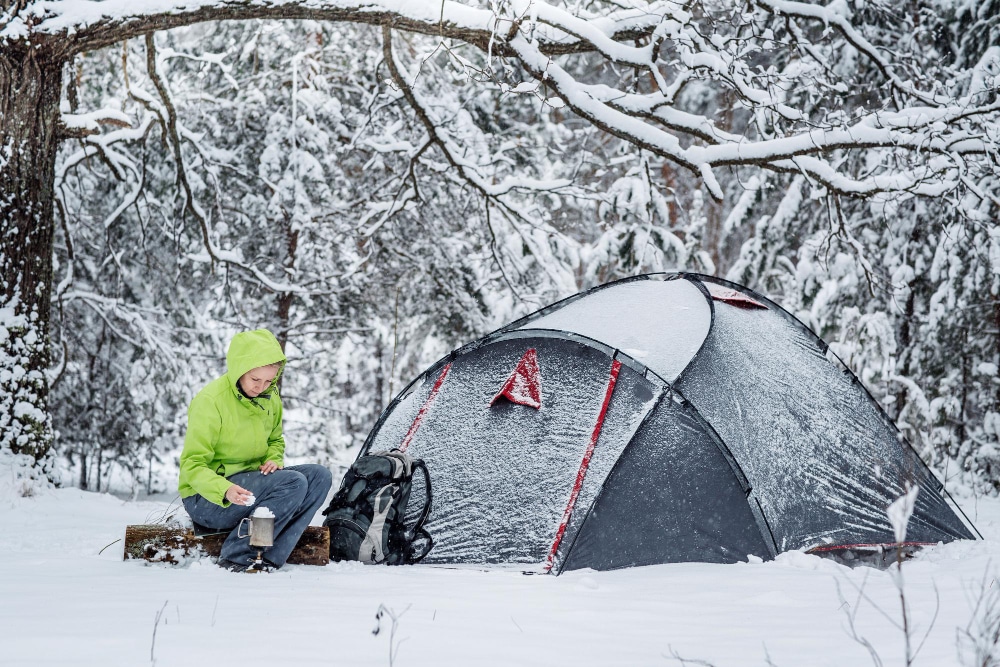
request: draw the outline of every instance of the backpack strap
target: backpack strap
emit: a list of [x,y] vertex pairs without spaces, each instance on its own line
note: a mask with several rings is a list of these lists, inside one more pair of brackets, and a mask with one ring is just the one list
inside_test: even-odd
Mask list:
[[414,459],[398,448],[377,454],[388,460],[392,467],[391,478],[394,480],[408,480],[412,477],[414,466]]
[[414,538],[410,545],[411,548],[418,538],[423,538],[426,543],[426,545],[418,555],[411,553],[407,553],[405,562],[408,564],[414,564],[420,562],[430,552],[434,545],[433,537],[423,528],[421,527],[414,531]]
[[425,530],[424,532],[422,528],[431,511],[432,501],[432,492],[430,476],[426,465],[422,459],[417,459],[413,461],[413,474],[421,470],[424,479],[426,496],[425,503],[418,519],[412,528],[414,536],[421,530],[429,540],[430,536]]

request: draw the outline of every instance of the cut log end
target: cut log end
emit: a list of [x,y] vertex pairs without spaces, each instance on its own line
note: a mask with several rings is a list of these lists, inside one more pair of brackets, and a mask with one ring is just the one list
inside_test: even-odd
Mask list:
[[[187,527],[154,524],[126,526],[123,560],[141,559],[150,562],[162,562],[176,564],[189,557],[202,553],[217,558],[228,533],[221,533],[197,536]],[[287,560],[288,564],[323,565],[329,564],[329,532],[328,527],[308,526]]]

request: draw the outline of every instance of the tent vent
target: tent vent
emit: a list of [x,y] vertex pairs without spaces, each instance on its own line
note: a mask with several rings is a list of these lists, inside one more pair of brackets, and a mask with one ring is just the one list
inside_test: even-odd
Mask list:
[[711,296],[715,300],[723,302],[737,307],[749,309],[767,309],[767,306],[736,290],[714,283],[705,283]]
[[515,368],[500,390],[493,398],[490,403],[491,406],[504,397],[512,403],[528,406],[537,409],[541,408],[541,377],[535,348],[531,348],[525,352]]

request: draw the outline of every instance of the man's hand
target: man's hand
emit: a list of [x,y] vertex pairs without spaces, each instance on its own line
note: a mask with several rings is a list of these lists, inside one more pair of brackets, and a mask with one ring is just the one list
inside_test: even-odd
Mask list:
[[228,488],[225,494],[225,498],[234,504],[241,505],[249,505],[252,498],[254,497],[252,492],[245,489],[238,485],[234,484]]
[[267,461],[259,467],[260,471],[265,475],[275,471],[282,468],[282,466],[278,466],[275,462],[271,461]]

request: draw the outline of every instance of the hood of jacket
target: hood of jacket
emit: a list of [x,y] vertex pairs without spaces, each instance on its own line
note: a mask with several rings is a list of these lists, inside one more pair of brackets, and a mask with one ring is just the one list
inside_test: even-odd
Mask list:
[[226,356],[228,381],[233,391],[239,394],[237,382],[244,374],[252,369],[277,363],[282,364],[272,383],[262,394],[272,392],[282,373],[286,359],[276,338],[267,328],[237,333],[231,340]]

